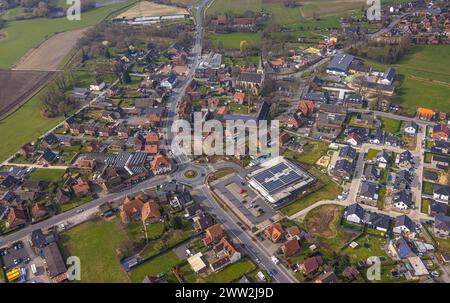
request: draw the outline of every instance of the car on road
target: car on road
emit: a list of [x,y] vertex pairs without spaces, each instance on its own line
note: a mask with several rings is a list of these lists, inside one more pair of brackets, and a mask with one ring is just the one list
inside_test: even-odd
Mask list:
[[77,210],[76,213],[79,214],[83,212],[85,210],[81,208]]
[[15,250],[19,250],[23,248],[23,243],[22,241],[18,241],[18,242],[13,243],[13,249]]
[[255,262],[258,264],[262,263],[261,262],[261,260],[257,257],[255,257]]
[[277,265],[281,262],[280,261],[276,256],[272,255],[271,258],[272,262]]
[[7,248],[0,250],[0,256],[4,256],[8,255],[9,252]]

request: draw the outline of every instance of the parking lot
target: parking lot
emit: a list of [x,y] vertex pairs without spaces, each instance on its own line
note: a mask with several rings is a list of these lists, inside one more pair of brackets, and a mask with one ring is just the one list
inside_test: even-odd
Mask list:
[[222,179],[212,182],[211,185],[215,193],[229,205],[238,211],[254,225],[258,225],[272,217],[276,214],[276,211],[266,204],[248,185],[246,180],[241,176],[235,173]]
[[19,241],[19,242],[14,243],[9,247],[4,247],[0,249],[0,253],[2,258],[3,265],[6,270],[16,267],[19,265],[28,263],[30,259],[29,254],[23,242]]

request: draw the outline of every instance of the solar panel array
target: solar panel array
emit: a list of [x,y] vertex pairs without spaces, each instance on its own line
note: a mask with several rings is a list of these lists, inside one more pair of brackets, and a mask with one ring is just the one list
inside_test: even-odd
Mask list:
[[266,191],[270,193],[276,191],[281,188],[289,185],[294,182],[299,181],[305,178],[305,177],[296,172],[293,168],[289,166],[285,163],[279,163],[274,166],[267,169],[255,175],[254,178]]

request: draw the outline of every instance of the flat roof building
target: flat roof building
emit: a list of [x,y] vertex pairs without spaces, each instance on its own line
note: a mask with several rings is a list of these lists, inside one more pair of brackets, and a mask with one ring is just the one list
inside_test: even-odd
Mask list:
[[314,177],[296,165],[282,157],[277,157],[260,164],[263,167],[249,174],[248,177],[250,186],[254,188],[261,196],[269,202],[277,206],[288,202],[293,195],[301,190],[305,189],[316,181]]
[[329,74],[344,76],[346,76],[351,64],[354,59],[354,56],[347,54],[337,54],[337,55],[333,57],[333,58],[326,68],[326,72]]

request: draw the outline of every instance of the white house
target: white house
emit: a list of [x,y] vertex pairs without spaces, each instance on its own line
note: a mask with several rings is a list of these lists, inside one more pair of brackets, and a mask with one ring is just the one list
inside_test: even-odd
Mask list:
[[409,135],[413,135],[412,136],[416,134],[419,128],[419,127],[414,121],[410,121],[405,125],[404,130],[404,132]]
[[103,90],[106,86],[105,82],[98,80],[97,79],[95,83],[90,85],[90,91],[96,91],[98,92]]
[[393,233],[400,234],[404,233],[414,237],[416,233],[420,231],[416,223],[409,218],[408,216],[404,215],[397,217],[396,220],[395,225],[393,229]]
[[351,222],[357,224],[361,224],[364,216],[364,210],[358,203],[354,203],[354,204],[348,206],[346,209],[344,213],[344,218],[347,220],[345,221]]
[[442,187],[435,186],[433,194],[433,199],[437,200],[438,201],[444,202],[448,204],[450,196],[450,187],[444,186],[440,186]]

